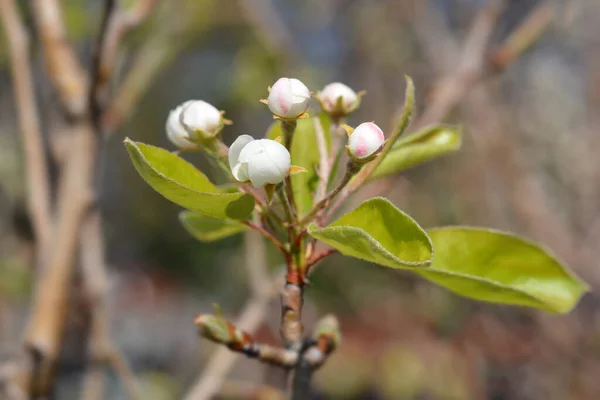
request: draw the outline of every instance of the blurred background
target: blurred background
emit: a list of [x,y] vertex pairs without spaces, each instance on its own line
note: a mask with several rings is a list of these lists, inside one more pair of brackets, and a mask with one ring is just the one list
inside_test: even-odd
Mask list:
[[[590,400],[600,398],[600,302],[595,292],[600,283],[598,264],[600,231],[600,3],[596,0],[506,0],[492,28],[481,66],[472,69],[465,46],[478,37],[473,27],[492,2],[480,0],[173,0],[158,2],[147,20],[125,37],[115,80],[133,76],[120,126],[103,144],[98,177],[109,268],[109,305],[112,338],[131,364],[144,390],[144,399],[179,399],[194,382],[216,346],[197,337],[193,315],[212,311],[212,303],[219,303],[228,317],[235,318],[250,296],[244,263],[248,262],[243,234],[211,244],[200,244],[183,230],[177,218],[179,208],[158,195],[137,175],[122,144],[123,137],[171,149],[164,128],[169,110],[191,98],[206,100],[225,111],[234,124],[224,130],[224,141],[229,144],[239,133],[262,137],[273,119],[259,99],[267,97],[267,88],[280,76],[297,77],[315,92],[334,80],[368,92],[359,110],[349,118],[350,125],[373,120],[387,131],[393,128],[404,99],[404,73],[415,79],[420,119],[455,81],[456,105],[436,117],[464,126],[463,149],[381,183],[374,183],[350,203],[374,194],[385,195],[425,227],[453,224],[486,226],[517,232],[547,245],[593,287],[571,314],[559,317],[530,309],[483,304],[464,299],[415,277],[336,255],[316,267],[307,293],[304,321],[309,330],[319,316],[331,312],[340,317],[343,343],[314,378],[321,399],[507,399]],[[5,32],[0,37],[0,362],[7,362],[21,353],[21,338],[31,303],[34,276],[31,266],[31,231],[24,203],[27,191]],[[72,310],[56,388],[57,399],[77,399],[85,362],[84,334],[87,318],[76,309]],[[90,61],[102,11],[101,0],[63,0],[62,5],[70,39],[86,66]],[[56,125],[56,95],[45,77],[39,43],[33,37],[31,53],[43,132]],[[272,381],[273,370],[239,356],[229,381],[241,384]],[[531,28],[532,45],[513,58],[501,52],[511,34],[524,25]],[[275,298],[256,337],[272,344],[278,340],[279,301]],[[125,398],[116,378],[112,377],[107,398]],[[34,29],[27,2],[19,2],[28,28]],[[185,158],[208,171],[207,161],[198,155]],[[282,262],[271,248],[267,259],[272,268]]]

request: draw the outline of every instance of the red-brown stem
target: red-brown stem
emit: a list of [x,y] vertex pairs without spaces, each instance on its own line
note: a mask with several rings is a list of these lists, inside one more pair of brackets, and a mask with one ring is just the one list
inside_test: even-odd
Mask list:
[[258,225],[251,221],[243,221],[242,223],[250,228],[255,230],[262,234],[266,238],[271,241],[286,258],[287,260],[289,257],[289,253],[286,249],[284,245],[272,234],[262,227]]
[[308,261],[306,267],[307,273],[310,269],[310,268],[325,258],[333,254],[338,253],[338,250],[331,248],[330,248],[312,256]]

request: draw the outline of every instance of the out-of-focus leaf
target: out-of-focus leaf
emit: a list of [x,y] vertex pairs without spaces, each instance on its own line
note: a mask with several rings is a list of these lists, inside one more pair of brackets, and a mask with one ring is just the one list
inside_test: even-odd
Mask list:
[[512,234],[487,229],[466,227],[447,227],[434,229],[428,231],[436,250],[434,261],[430,268],[413,271],[425,278],[460,295],[482,301],[536,307],[550,312],[565,313],[572,309],[581,297],[589,288],[553,255],[537,244]]
[[[293,175],[291,179],[299,215],[303,216],[312,209],[314,193],[318,185],[318,175],[316,167],[319,163],[319,153],[314,124],[312,118],[304,118],[298,120],[292,143],[291,154],[291,160],[293,165],[299,166],[305,168],[308,172]],[[324,114],[320,114],[319,119],[323,128],[327,152],[329,152],[331,146],[330,129],[330,122],[328,117]],[[270,139],[275,139],[280,136],[283,141],[283,135],[280,122],[274,122],[267,132],[266,137]]]
[[398,209],[386,199],[378,197],[368,200],[327,227],[320,228],[314,224],[310,225],[308,231],[310,235],[328,244],[338,250],[343,254],[393,268],[425,267],[431,264],[433,253],[433,246],[426,232],[409,216]]
[[399,139],[371,176],[370,180],[381,178],[407,169],[430,160],[441,155],[458,150],[461,145],[461,141],[462,133],[460,128],[447,125],[437,125],[425,128],[415,133]]
[[125,144],[136,169],[145,181],[155,190],[169,200],[183,207],[206,216],[222,219],[243,219],[248,217],[254,208],[254,200],[250,195],[239,193],[224,193],[211,183],[208,178],[185,160],[165,150],[160,148],[126,139]]
[[227,220],[211,218],[191,211],[182,211],[179,215],[179,219],[186,230],[193,236],[199,240],[205,242],[210,242],[222,239],[229,236],[239,233],[245,230],[245,225],[242,224],[233,220]]

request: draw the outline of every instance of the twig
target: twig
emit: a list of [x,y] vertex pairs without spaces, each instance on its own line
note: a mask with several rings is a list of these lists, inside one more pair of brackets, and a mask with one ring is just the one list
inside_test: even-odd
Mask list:
[[306,266],[307,272],[310,271],[311,267],[312,267],[325,258],[333,254],[335,254],[339,252],[339,251],[333,248],[330,248],[316,254],[309,259]]
[[17,10],[14,0],[0,0],[0,14],[8,41],[11,57],[11,67],[21,134],[25,157],[28,191],[28,205],[31,216],[38,247],[38,258],[45,254],[52,236],[49,177],[47,169],[47,163],[39,121],[33,83],[31,64],[28,54],[29,50],[29,38]]
[[117,0],[105,0],[103,15],[100,27],[100,32],[97,38],[96,47],[92,58],[92,62],[90,74],[90,86],[88,94],[88,98],[89,112],[92,124],[97,131],[100,127],[100,121],[103,105],[106,101],[107,95],[105,88],[110,79],[108,75],[109,73],[106,63],[105,50],[105,44],[111,23],[117,11]]
[[[252,296],[240,316],[235,323],[236,326],[251,334],[256,331],[265,319],[267,306],[277,292],[277,289],[281,283],[281,277],[270,278],[267,268],[266,251],[263,239],[254,232],[250,231],[245,236],[245,248],[246,260],[245,264]],[[221,346],[213,355],[205,367],[201,377],[184,398],[188,400],[207,400],[213,397],[219,390],[236,359],[236,354]]]
[[109,84],[114,72],[120,45],[123,38],[127,33],[145,20],[158,0],[138,0],[135,7],[128,11],[123,11],[116,0],[106,0],[102,22],[93,59],[91,74],[91,83],[89,93],[89,101],[90,113],[93,123],[97,130],[102,130],[101,119],[104,110],[109,104]]
[[503,70],[509,66],[515,61],[530,47],[534,44],[547,29],[554,19],[554,5],[549,1],[541,4],[532,11],[526,18],[509,36],[500,47],[492,52],[489,58],[495,68],[499,70]]
[[219,315],[219,316],[205,314],[197,317],[195,323],[199,329],[200,335],[216,343],[224,345],[231,350],[245,355],[250,358],[256,359],[264,363],[282,367],[288,369],[293,367],[297,364],[299,353],[295,351],[291,350],[258,343],[252,335],[239,328]]
[[40,33],[44,51],[46,66],[51,80],[56,88],[64,106],[69,113],[74,116],[80,116],[86,111],[87,93],[86,77],[78,61],[74,51],[68,42],[60,7],[57,0],[33,0],[33,8],[36,25]]
[[445,117],[483,75],[489,41],[497,20],[503,7],[503,2],[492,1],[490,5],[483,9],[476,18],[463,48],[458,68],[453,71],[448,71],[448,75],[443,78],[435,85],[436,89],[432,96],[432,100],[427,106],[415,125],[419,127],[442,121]]
[[[227,347],[220,347],[215,351],[206,365],[200,378],[185,397],[185,400],[208,400],[218,393],[227,375],[237,359],[237,354],[232,352]],[[270,281],[270,290],[260,296],[254,296],[247,304],[235,323],[236,326],[249,333],[255,332],[263,322],[266,317],[267,306],[276,293],[281,284],[281,277],[278,276]]]
[[243,224],[254,230],[258,232],[273,243],[280,252],[287,258],[289,257],[288,252],[282,243],[275,236],[259,225],[251,221],[242,221]]

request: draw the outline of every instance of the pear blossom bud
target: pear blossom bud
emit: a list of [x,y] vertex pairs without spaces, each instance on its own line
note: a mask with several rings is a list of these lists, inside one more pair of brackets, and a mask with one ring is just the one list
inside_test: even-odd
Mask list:
[[330,114],[341,115],[345,115],[351,112],[357,108],[359,104],[359,95],[353,90],[345,84],[339,82],[335,82],[325,86],[323,90],[318,94],[317,98],[321,104],[323,110]]
[[183,124],[202,138],[209,139],[217,135],[223,127],[224,121],[221,112],[209,103],[201,100],[190,100],[183,103],[170,112],[166,125],[167,134],[169,139],[177,146],[181,148],[191,147],[196,139]]
[[291,78],[279,78],[271,88],[268,98],[268,106],[272,113],[281,118],[292,119],[296,118],[305,113],[309,105],[311,94],[308,88],[302,82],[297,79]]
[[268,184],[279,184],[288,176],[291,164],[291,157],[289,151],[282,145],[276,141],[268,139],[262,139],[256,140],[248,135],[241,135],[234,141],[229,150],[229,162],[232,173],[236,180],[243,182],[250,181],[254,187],[262,187]]
[[374,154],[381,149],[385,141],[384,135],[381,129],[376,124],[369,122],[363,123],[358,126],[349,137],[347,148],[353,158],[360,159],[364,159]]

